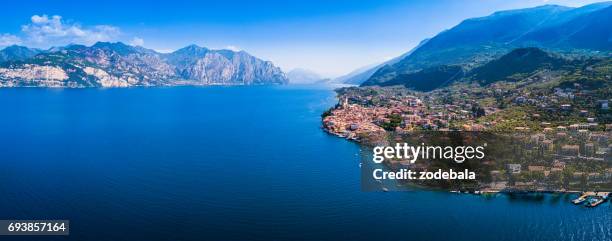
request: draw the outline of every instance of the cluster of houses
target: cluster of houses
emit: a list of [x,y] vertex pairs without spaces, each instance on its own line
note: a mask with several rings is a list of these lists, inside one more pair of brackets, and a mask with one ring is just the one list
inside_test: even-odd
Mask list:
[[[474,114],[472,110],[472,104],[468,102],[457,104],[432,104],[426,105],[419,97],[411,95],[394,96],[390,94],[376,96],[378,104],[372,104],[373,95],[346,95],[341,97],[339,105],[335,108],[331,110],[331,115],[325,117],[323,121],[324,128],[331,133],[351,139],[356,139],[362,134],[385,131],[381,126],[391,121],[390,115],[398,117],[402,120],[395,128],[396,132],[419,130],[448,130],[452,121],[473,119]],[[484,129],[484,126],[476,124],[469,127],[472,130]],[[483,110],[488,114],[496,111],[496,107]]]
[[[539,93],[527,93],[517,94],[513,101],[516,105],[527,105],[536,106],[551,112],[558,111],[573,111],[575,107],[570,103],[581,101],[594,109],[609,110],[609,104],[612,100],[596,98],[592,91],[570,88],[554,88],[552,94],[548,95],[544,95]],[[587,110],[578,110],[583,114]]]
[[350,105],[346,100],[341,103],[340,107],[333,109],[330,115],[323,118],[323,128],[330,133],[349,139],[355,140],[363,134],[382,133],[386,132],[383,128],[375,124],[373,120],[386,118],[387,114],[391,112],[386,108],[379,107],[377,108],[367,108],[360,105]]
[[[536,188],[549,190],[553,187],[557,190],[561,188],[560,176],[564,176],[570,186],[583,188],[587,185],[610,185],[612,181],[612,143],[612,131],[589,131],[590,126],[586,124],[576,124],[566,127],[548,128],[542,133],[532,134],[527,137],[524,142],[520,142],[520,152],[528,151],[533,160],[521,163],[513,162],[506,164],[502,170],[495,170],[490,172],[493,181],[492,188],[499,190],[511,188]],[[512,178],[515,182],[508,182]],[[553,161],[544,161],[544,159],[551,160]]]

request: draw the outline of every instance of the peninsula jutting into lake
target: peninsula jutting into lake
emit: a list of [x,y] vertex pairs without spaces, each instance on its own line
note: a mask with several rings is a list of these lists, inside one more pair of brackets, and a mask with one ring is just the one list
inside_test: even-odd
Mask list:
[[[608,104],[612,101],[612,71],[611,44],[606,39],[609,33],[599,21],[582,22],[588,19],[610,18],[610,4],[595,4],[579,8],[565,8],[557,6],[544,6],[536,8],[498,12],[490,16],[466,20],[452,28],[424,41],[408,53],[383,65],[375,67],[373,73],[357,87],[337,89],[339,103],[322,115],[323,128],[328,132],[370,146],[379,143],[428,143],[436,140],[435,135],[449,137],[445,132],[468,132],[464,136],[453,139],[459,143],[473,142],[477,139],[487,140],[490,145],[487,159],[473,169],[479,174],[478,183],[418,183],[427,186],[444,187],[453,191],[469,190],[481,192],[520,191],[550,191],[559,192],[612,191],[612,112]],[[409,166],[416,171],[435,167],[435,163],[408,163],[404,158],[385,161],[391,170]],[[486,34],[504,23],[504,34]],[[566,29],[576,28],[579,21],[581,31],[569,33]],[[526,25],[510,23],[518,19],[531,23]],[[592,42],[578,42],[574,39],[591,38]],[[541,15],[549,16],[544,20],[532,17]]]

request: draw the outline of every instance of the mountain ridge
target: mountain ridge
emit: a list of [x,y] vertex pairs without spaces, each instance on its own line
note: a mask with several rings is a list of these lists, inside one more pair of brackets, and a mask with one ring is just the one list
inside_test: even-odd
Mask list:
[[12,45],[0,50],[0,62],[3,62],[11,60],[24,60],[32,57],[36,55],[37,54],[42,52],[42,50],[24,47],[25,46],[14,45]]
[[128,45],[121,42],[97,42],[91,46],[77,45],[69,45],[50,49],[25,58],[12,57],[0,62],[0,86],[7,87],[116,87],[149,86],[196,85],[250,85],[273,84],[287,84],[288,80],[284,73],[270,61],[265,61],[255,57],[243,51],[236,52],[229,50],[212,50],[195,45],[191,45],[173,52],[165,54],[141,47]]
[[576,74],[578,76],[582,76],[584,72],[592,73],[593,66],[599,65],[603,68],[607,68],[610,58],[592,57],[586,57],[571,58],[554,52],[546,51],[533,47],[528,47],[524,48],[517,48],[505,54],[482,65],[469,70],[459,65],[440,65],[423,69],[415,72],[400,74],[395,78],[389,81],[381,83],[372,83],[366,82],[360,86],[389,86],[400,85],[413,90],[427,92],[451,86],[455,84],[477,84],[481,86],[488,86],[500,82],[510,83],[523,81],[534,83],[540,82],[543,83],[555,79],[560,80],[566,75]]
[[556,5],[547,5],[531,8],[513,10],[499,11],[487,16],[467,19],[450,29],[441,32],[398,62],[378,69],[371,77],[366,80],[367,85],[378,84],[390,81],[402,74],[406,74],[439,65],[462,65],[468,69],[476,67],[500,56],[516,48],[529,47],[536,47],[548,50],[588,53],[597,53],[603,51],[612,51],[612,29],[609,25],[612,20],[612,2],[604,2],[573,8]]

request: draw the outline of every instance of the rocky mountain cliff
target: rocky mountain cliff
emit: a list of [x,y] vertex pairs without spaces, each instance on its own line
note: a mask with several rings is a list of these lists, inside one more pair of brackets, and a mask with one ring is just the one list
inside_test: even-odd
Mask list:
[[211,84],[231,85],[240,84],[248,85],[255,84],[287,84],[288,80],[286,76],[279,68],[274,66],[272,62],[262,60],[254,57],[243,51],[236,52],[229,50],[212,50],[194,45],[191,45],[173,52],[162,57],[165,61],[175,67],[176,72],[179,78],[192,82],[194,84],[202,84],[206,85]]
[[193,45],[187,47],[168,54],[158,53],[152,50],[119,43],[99,42],[89,47],[81,45],[71,45],[39,52],[32,56],[25,58],[9,57],[0,62],[0,87],[116,87],[149,86],[196,85],[242,85],[265,84],[286,84],[288,81],[284,73],[270,62],[256,58],[243,51],[237,52],[226,50],[211,50]]

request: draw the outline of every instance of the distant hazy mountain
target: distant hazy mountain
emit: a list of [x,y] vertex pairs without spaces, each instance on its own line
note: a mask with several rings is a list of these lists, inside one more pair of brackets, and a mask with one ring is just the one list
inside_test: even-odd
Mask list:
[[326,80],[325,79],[315,72],[310,70],[300,68],[296,68],[288,72],[287,75],[290,84],[311,84],[320,82],[324,80]]
[[32,57],[41,52],[43,52],[41,50],[28,48],[22,46],[12,45],[0,50],[0,62],[24,60]]
[[487,17],[469,19],[450,29],[440,33],[396,63],[379,69],[367,81],[366,85],[375,85],[394,80],[397,76],[440,65],[452,65],[459,64],[468,69],[475,67],[500,56],[516,48],[532,46],[560,51],[575,52],[599,52],[612,50],[612,2],[593,4],[578,8],[572,8],[554,5],[548,5],[532,8],[497,12]]
[[426,43],[430,39],[426,39],[421,41],[418,45],[411,50],[397,57],[382,63],[364,67],[360,68],[349,73],[343,76],[338,77],[332,81],[335,83],[344,84],[359,85],[363,83],[367,80],[377,71],[381,68],[388,65],[392,65],[400,61],[406,57],[411,54],[421,46]]
[[377,63],[377,64],[370,65],[363,67],[357,69],[345,75],[336,78],[331,81],[335,83],[342,84],[359,85],[366,81],[369,78],[381,67],[385,64],[381,64]]
[[127,45],[119,42],[115,43],[99,42],[89,47],[81,45],[70,45],[63,47],[57,47],[30,57],[0,63],[0,86],[73,87],[118,87],[141,86],[178,85],[240,85],[263,84],[287,84],[287,79],[282,71],[270,62],[258,59],[244,52],[236,52],[228,50],[210,50],[193,45],[169,54],[161,54],[149,49]]

